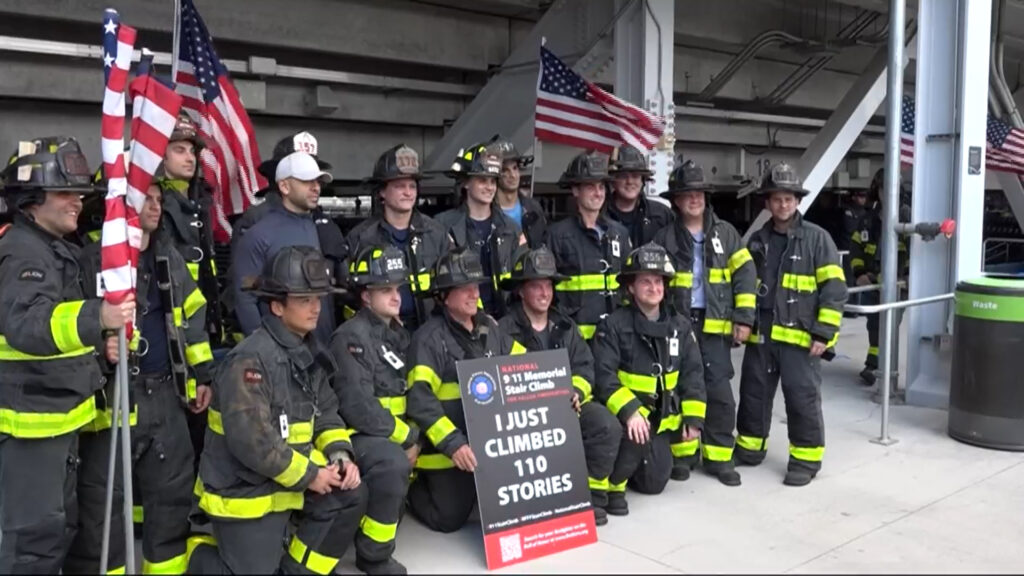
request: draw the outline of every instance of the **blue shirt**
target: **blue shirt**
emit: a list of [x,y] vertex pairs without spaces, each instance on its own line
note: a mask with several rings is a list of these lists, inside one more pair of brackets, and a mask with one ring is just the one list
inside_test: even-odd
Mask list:
[[139,373],[148,375],[157,374],[163,375],[170,373],[169,349],[167,334],[167,326],[155,272],[155,256],[151,250],[147,250],[140,255],[140,274],[148,275],[148,290],[143,310],[145,313],[142,318],[140,336],[147,341],[144,355],[139,357]]
[[479,254],[483,270],[487,279],[480,283],[480,298],[486,311],[490,314],[494,312],[495,295],[492,277],[493,272],[492,265],[491,245],[489,241],[492,230],[492,218],[480,221],[469,218],[474,234],[475,246]]
[[514,206],[510,209],[501,208],[502,210],[508,217],[514,221],[520,230],[522,227],[522,220],[524,212],[522,205],[517,196]]
[[703,231],[691,234],[694,244],[693,251],[694,255],[692,272],[693,276],[693,286],[691,292],[691,309],[702,309],[706,308],[705,282],[704,279],[704,242],[705,236]]
[[[400,287],[401,304],[400,313],[400,317],[407,318],[415,316],[416,312],[415,302],[410,284],[405,284]],[[385,221],[380,224],[390,234],[393,245],[405,250],[409,244],[410,236],[410,231],[408,228],[401,230],[395,228]]]
[[[306,245],[321,249],[318,233],[312,215],[291,213],[282,205],[271,208],[263,218],[249,229],[240,239],[232,256],[232,266],[233,270],[232,285],[235,296],[236,308],[235,312],[242,332],[247,336],[260,327],[263,314],[269,313],[268,307],[253,294],[242,290],[243,278],[261,276],[266,263],[272,259],[282,247]],[[329,342],[335,326],[332,295],[325,295],[315,334],[323,342]]]

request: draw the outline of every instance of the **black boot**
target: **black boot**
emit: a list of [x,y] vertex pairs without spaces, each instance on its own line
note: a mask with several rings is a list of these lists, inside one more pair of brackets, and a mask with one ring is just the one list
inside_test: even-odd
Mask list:
[[369,575],[406,575],[408,572],[405,566],[393,558],[389,558],[383,561],[373,562],[356,557],[356,567],[361,571]]
[[816,473],[805,470],[796,469],[794,470],[788,470],[783,482],[785,485],[797,487],[808,485],[816,475]]
[[605,509],[608,515],[625,516],[629,514],[628,504],[626,500],[624,492],[609,492],[608,497],[608,504]]
[[675,481],[685,481],[689,479],[691,474],[691,469],[689,465],[685,463],[678,463],[678,462],[673,465],[670,478]]
[[731,463],[727,466],[716,467],[708,468],[705,463],[705,471],[707,474],[717,478],[721,483],[727,486],[741,486],[741,476]]
[[875,369],[870,367],[866,366],[860,373],[859,375],[862,381],[862,384],[866,386],[873,386],[876,381]]
[[604,508],[593,506],[592,508],[594,512],[595,518],[595,526],[601,526],[608,524],[608,513]]

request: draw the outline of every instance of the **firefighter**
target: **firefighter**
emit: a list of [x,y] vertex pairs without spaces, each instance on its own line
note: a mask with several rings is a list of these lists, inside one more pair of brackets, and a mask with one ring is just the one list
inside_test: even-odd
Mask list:
[[[276,254],[250,288],[270,304],[261,327],[232,350],[218,368],[206,442],[195,489],[199,508],[211,521],[216,546],[199,543],[191,554],[189,574],[267,574],[275,572],[331,574],[354,536],[366,508],[366,488],[362,484],[348,430],[338,411],[338,399],[329,382],[338,367],[315,335],[323,294],[332,290],[328,262],[314,247],[289,245]],[[292,523],[297,525],[286,546],[282,543]]]
[[838,338],[843,308],[847,298],[847,287],[834,242],[822,228],[803,219],[797,210],[799,199],[808,194],[789,165],[782,161],[773,167],[756,193],[766,198],[772,219],[750,237],[748,248],[754,260],[759,280],[755,326],[744,355],[741,375],[735,458],[738,464],[757,465],[764,461],[775,394],[780,378],[785,399],[790,444],[788,470],[783,483],[792,486],[808,485],[820,469],[824,448],[824,433],[821,406],[821,383],[820,362],[823,355],[831,357],[831,350]]
[[635,147],[625,145],[615,149],[611,158],[609,172],[612,177],[612,196],[605,206],[608,217],[622,224],[629,232],[629,236],[633,246],[640,246],[651,241],[657,232],[673,222],[672,210],[658,201],[648,199],[644,191],[645,187],[652,179],[653,173],[649,168],[644,154]]
[[528,352],[558,349],[565,349],[569,356],[574,392],[572,404],[579,417],[588,471],[588,479],[597,526],[607,524],[608,479],[615,461],[622,435],[622,427],[612,414],[601,404],[593,401],[594,361],[590,348],[580,335],[573,321],[552,306],[555,283],[566,279],[557,272],[553,255],[546,246],[532,250],[523,250],[517,260],[511,277],[504,281],[504,287],[517,297],[508,314],[499,321],[499,327]]
[[401,249],[391,245],[369,245],[359,251],[350,265],[349,285],[358,295],[362,306],[353,318],[345,323],[334,333],[330,348],[339,370],[332,382],[339,399],[341,415],[354,431],[352,442],[369,495],[366,515],[362,519],[355,541],[358,568],[369,574],[406,574],[405,566],[393,559],[397,527],[403,509],[409,478],[419,451],[419,429],[407,421],[406,379],[408,372],[406,357],[410,337],[400,321],[401,287],[408,284],[410,272]]
[[[238,220],[233,225],[233,232],[230,243],[230,254],[235,255],[240,238],[251,228],[273,209],[281,208],[282,197],[276,183],[276,169],[279,162],[285,157],[294,152],[307,152],[316,160],[320,170],[330,172],[333,166],[318,157],[318,141],[311,133],[303,131],[281,139],[274,147],[272,158],[262,162],[257,169],[269,184],[255,193],[256,198],[263,198],[263,202],[249,206]],[[335,275],[340,278],[347,252],[345,238],[337,224],[319,206],[311,210],[322,254],[336,265]],[[229,287],[223,294],[222,300],[227,314],[227,319],[232,325],[232,339],[235,343],[240,342],[244,335],[239,327],[235,314],[234,292]],[[226,274],[227,278],[233,278],[233,271],[230,266]]]
[[502,153],[497,146],[480,144],[460,152],[447,175],[455,179],[457,188],[464,199],[458,207],[445,211],[437,216],[438,221],[450,235],[456,247],[468,246],[476,253],[482,265],[485,277],[480,286],[480,304],[485,311],[495,317],[501,317],[506,312],[506,295],[501,292],[499,286],[500,280],[508,276],[511,271],[515,250],[525,239],[515,222],[498,209],[495,200],[497,185],[501,171]]
[[524,234],[530,248],[537,248],[543,243],[547,226],[547,220],[542,207],[538,201],[520,191],[521,171],[532,164],[534,160],[534,156],[521,154],[513,143],[496,135],[492,141],[496,143],[502,155],[502,166],[498,184],[497,200],[503,212],[512,219]]
[[367,182],[371,187],[377,209],[368,218],[354,227],[348,235],[348,252],[353,255],[366,246],[395,246],[403,251],[411,271],[410,282],[401,286],[401,321],[407,330],[413,331],[429,317],[433,303],[429,298],[421,298],[429,291],[430,271],[440,256],[450,248],[451,242],[443,226],[417,209],[418,183],[422,178],[418,155],[414,149],[401,144],[383,153],[378,159]]
[[[138,498],[133,501],[142,513],[143,573],[183,573],[186,567],[186,543],[190,530],[188,518],[194,482],[194,454],[186,413],[203,413],[210,403],[212,354],[205,326],[206,301],[191,276],[182,257],[159,227],[163,192],[159,186],[151,185],[139,220],[142,234],[136,290],[143,309],[137,325],[139,337],[132,360],[133,433],[132,437],[133,483]],[[101,268],[100,243],[92,243],[83,250],[83,274],[86,279],[97,278]],[[109,337],[106,343],[106,357],[109,362],[108,383],[114,380],[113,369],[118,360],[117,338]],[[108,415],[100,427],[109,428],[112,420]],[[95,552],[99,552],[100,535],[95,534]],[[111,539],[112,544],[120,547],[124,542]]]
[[[261,326],[261,316],[266,315],[266,305],[253,293],[245,288],[244,281],[259,274],[280,249],[291,246],[309,246],[320,250],[320,243],[314,216],[322,186],[333,181],[332,175],[322,170],[314,157],[306,152],[292,152],[278,163],[275,170],[275,180],[282,199],[280,205],[272,206],[264,217],[247,231],[237,245],[233,256],[231,281],[233,286],[236,316],[243,334],[250,335]],[[335,326],[334,296],[325,292],[316,333],[321,342],[328,342]],[[329,266],[328,275],[336,278],[336,267],[334,261],[328,260]]]
[[681,431],[684,441],[692,441],[699,437],[706,410],[703,368],[698,344],[688,318],[674,312],[664,297],[674,269],[664,248],[650,242],[630,253],[619,275],[619,282],[624,285],[630,297],[630,304],[617,310],[600,323],[592,343],[595,360],[595,395],[622,424],[625,430],[609,482],[609,501],[606,510],[611,515],[628,515],[628,506],[625,496],[627,481],[637,491],[647,494],[660,494],[669,481],[673,465],[671,446],[672,438]]
[[586,340],[592,339],[598,322],[613,312],[620,304],[617,275],[625,258],[631,250],[630,234],[622,225],[607,217],[602,211],[606,193],[605,185],[609,178],[607,157],[588,151],[573,158],[559,180],[560,187],[570,189],[575,200],[577,213],[567,217],[549,227],[547,242],[555,257],[558,270],[569,278],[555,285],[556,301],[559,308],[573,320]]
[[[91,557],[68,553],[79,526],[101,526],[104,518],[78,509],[79,431],[97,418],[96,396],[105,382],[94,354],[103,348],[103,330],[118,330],[134,317],[135,302],[131,296],[118,306],[88,296],[82,281],[79,249],[62,238],[75,232],[84,194],[96,193],[92,174],[76,140],[65,136],[22,141],[3,171],[3,197],[14,214],[13,226],[0,238],[0,390],[0,499],[2,538],[0,549],[0,573],[65,573],[98,572],[98,553]],[[104,470],[99,477],[105,480],[109,451],[109,436],[94,434],[82,439],[82,450],[93,456],[87,466]]]
[[[700,441],[680,442],[680,438],[671,446],[675,460],[672,479],[685,481],[698,460],[702,458],[704,471],[729,486],[739,486],[742,480],[732,461],[736,407],[731,381],[734,374],[730,348],[747,340],[754,322],[756,297],[756,273],[751,256],[734,227],[717,216],[708,201],[714,189],[706,182],[702,167],[688,161],[671,172],[667,191],[661,195],[670,200],[677,210],[675,223],[659,231],[654,240],[666,248],[676,271],[670,282],[668,298],[678,312],[690,318],[699,343],[703,361],[707,403],[707,414]],[[700,443],[700,456],[696,453]]]
[[417,476],[408,491],[409,510],[431,530],[448,533],[456,531],[465,525],[476,499],[473,473],[477,465],[475,454],[469,445],[456,368],[457,361],[522,352],[486,313],[478,309],[480,285],[487,277],[476,253],[465,246],[450,251],[439,259],[432,273],[431,289],[438,301],[434,315],[413,335],[409,350],[408,397],[408,415],[427,436],[415,465]]

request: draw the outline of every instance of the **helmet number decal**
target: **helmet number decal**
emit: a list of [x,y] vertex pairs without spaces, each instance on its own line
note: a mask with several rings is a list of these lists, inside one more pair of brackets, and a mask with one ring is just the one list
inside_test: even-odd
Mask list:
[[390,272],[404,269],[404,263],[401,257],[391,257],[385,259],[385,271]]
[[311,155],[317,155],[318,151],[318,142],[314,136],[307,132],[303,132],[293,137],[293,150],[297,152],[304,152]]
[[417,153],[412,149],[408,147],[402,147],[395,152],[395,161],[398,172],[402,174],[414,174],[418,172],[419,168],[419,162]]

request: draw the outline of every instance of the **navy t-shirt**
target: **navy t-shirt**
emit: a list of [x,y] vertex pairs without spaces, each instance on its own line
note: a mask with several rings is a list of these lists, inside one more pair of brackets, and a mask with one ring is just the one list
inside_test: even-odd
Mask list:
[[[415,300],[410,285],[407,284],[400,287],[401,303],[400,316],[406,318],[415,316],[416,312]],[[408,228],[401,230],[395,228],[386,222],[381,224],[390,234],[393,244],[401,249],[406,250],[410,240],[410,231]],[[416,270],[411,272],[415,274]]]
[[143,252],[140,258],[140,274],[147,274],[149,278],[148,289],[144,306],[141,325],[141,337],[145,339],[148,345],[145,349],[145,355],[139,357],[139,370],[141,374],[170,374],[170,367],[165,313],[162,306],[158,284],[155,275],[155,257],[151,251]]
[[495,296],[492,278],[492,260],[490,237],[492,229],[492,217],[482,221],[474,220],[470,217],[470,222],[474,231],[475,246],[480,257],[483,270],[487,279],[480,283],[480,297],[485,310],[490,313],[494,311]]

